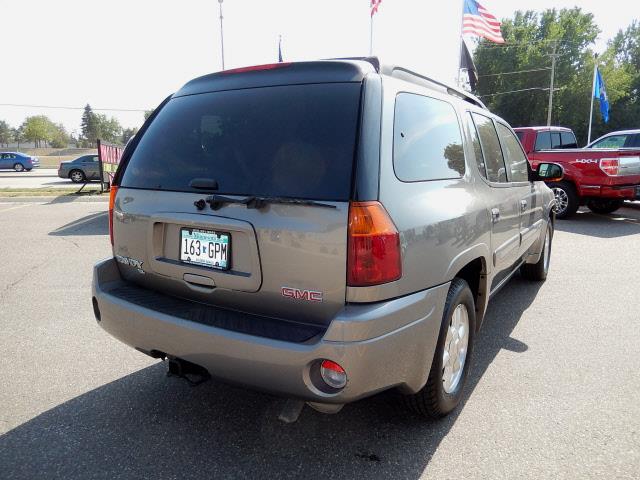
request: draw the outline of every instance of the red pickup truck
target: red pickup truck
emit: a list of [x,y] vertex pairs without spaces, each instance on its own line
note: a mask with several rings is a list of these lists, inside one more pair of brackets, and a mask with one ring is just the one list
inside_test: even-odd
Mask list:
[[560,164],[564,170],[564,179],[559,182],[551,182],[547,185],[553,190],[556,198],[556,218],[566,218],[574,214],[581,205],[585,205],[595,213],[611,213],[620,208],[625,200],[640,200],[640,148],[601,149],[597,148],[577,148],[575,136],[571,130],[563,127],[523,127],[514,129],[523,146],[533,169],[541,162],[550,162]]

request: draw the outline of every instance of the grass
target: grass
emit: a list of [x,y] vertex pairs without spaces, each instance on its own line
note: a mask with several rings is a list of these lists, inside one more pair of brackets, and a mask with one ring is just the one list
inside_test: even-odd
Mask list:
[[[80,187],[74,188],[39,188],[31,189],[9,188],[0,188],[0,197],[35,197],[42,196],[46,197],[55,196],[76,196],[76,193]],[[101,196],[107,196],[109,193],[99,194],[99,185],[95,188],[91,188],[88,186],[83,189],[78,196],[84,196],[88,195],[100,197]]]
[[67,161],[72,160],[78,157],[77,155],[68,155],[66,156],[42,156],[38,157],[40,161],[40,168],[51,168],[58,169],[59,165],[62,161]]

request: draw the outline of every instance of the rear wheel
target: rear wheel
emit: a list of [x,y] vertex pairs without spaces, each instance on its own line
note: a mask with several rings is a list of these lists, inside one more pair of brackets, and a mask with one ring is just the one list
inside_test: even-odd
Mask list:
[[75,169],[77,170],[72,170],[69,174],[69,178],[75,183],[81,183],[86,181],[86,177],[84,173],[80,170]]
[[466,281],[456,277],[452,282],[448,292],[437,345],[426,385],[417,393],[403,397],[409,408],[426,417],[436,418],[444,416],[456,408],[461,401],[465,382],[468,374],[473,346],[475,330],[475,306],[472,293]]
[[548,223],[543,246],[543,250],[539,260],[536,264],[524,264],[521,268],[521,275],[528,280],[535,281],[542,281],[546,280],[549,268],[551,249],[553,234],[553,227],[551,222],[549,219]]
[[556,203],[554,210],[556,214],[556,218],[561,219],[567,218],[575,214],[579,206],[579,199],[574,186],[570,182],[564,181],[559,182],[553,182],[548,184],[549,188],[553,191],[555,197]]
[[599,199],[595,200],[591,200],[587,202],[587,206],[592,212],[600,214],[609,214],[614,212],[620,208],[623,204],[623,200],[614,200]]
[[16,172],[20,172],[24,171],[24,166],[20,163],[15,163],[13,167],[13,168]]

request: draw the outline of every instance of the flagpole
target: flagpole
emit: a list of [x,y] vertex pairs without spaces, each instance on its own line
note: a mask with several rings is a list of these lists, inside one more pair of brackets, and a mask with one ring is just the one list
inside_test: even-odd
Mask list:
[[370,41],[369,56],[373,56],[373,13],[371,13],[370,16]]
[[456,87],[461,88],[461,68],[462,60],[463,34],[463,30],[464,14],[465,4],[466,0],[462,0],[462,7],[460,21],[459,49],[459,59],[457,67]]
[[595,93],[595,89],[597,74],[597,60],[598,54],[595,54],[594,63],[594,68],[592,86],[591,98],[590,111],[587,146],[591,143],[591,135],[592,125],[593,109]]

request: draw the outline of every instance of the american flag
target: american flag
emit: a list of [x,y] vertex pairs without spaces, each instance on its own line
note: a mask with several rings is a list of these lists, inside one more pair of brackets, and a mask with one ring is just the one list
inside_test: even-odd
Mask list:
[[496,43],[506,43],[502,36],[500,27],[501,23],[495,16],[490,13],[481,5],[475,0],[465,0],[464,4],[463,21],[462,34],[476,35]]
[[371,6],[370,4],[371,12],[371,18],[378,10],[379,6],[382,2],[382,0],[371,0]]

